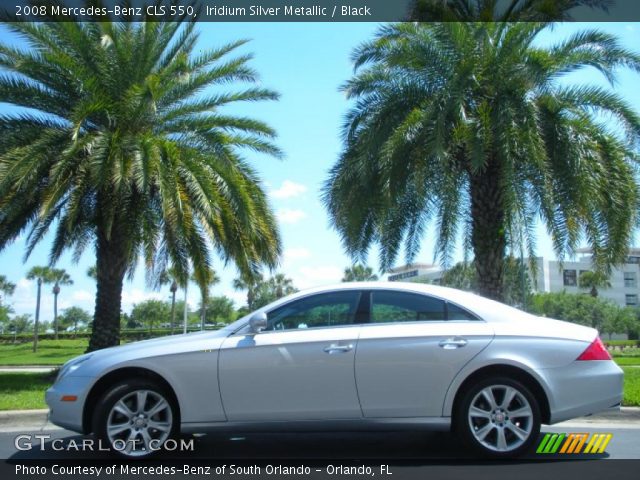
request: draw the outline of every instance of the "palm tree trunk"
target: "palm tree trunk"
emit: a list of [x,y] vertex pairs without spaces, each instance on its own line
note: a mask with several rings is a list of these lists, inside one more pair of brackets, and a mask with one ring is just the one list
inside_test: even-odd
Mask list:
[[175,303],[176,291],[173,291],[172,294],[171,316],[171,320],[170,331],[171,335],[173,335],[174,331],[175,319]]
[[121,232],[117,232],[117,228],[114,224],[109,238],[105,235],[101,228],[98,228],[97,251],[97,288],[93,327],[87,352],[118,345],[120,340],[120,325],[121,297],[124,277],[127,265],[126,260],[125,241]]
[[481,172],[470,176],[470,183],[472,218],[472,242],[478,279],[478,286],[480,295],[497,300],[503,300],[503,283],[504,257],[506,249],[504,198],[499,166],[496,161],[490,161],[489,165]]
[[57,303],[58,298],[58,294],[54,292],[54,320],[53,324],[54,334],[54,339],[58,341],[58,327],[57,318],[58,316],[57,311],[58,311],[57,307],[58,301]]
[[39,277],[37,280],[37,298],[35,318],[34,328],[33,349],[34,354],[37,350],[38,338],[38,331],[39,321],[40,309],[41,291],[42,281]]

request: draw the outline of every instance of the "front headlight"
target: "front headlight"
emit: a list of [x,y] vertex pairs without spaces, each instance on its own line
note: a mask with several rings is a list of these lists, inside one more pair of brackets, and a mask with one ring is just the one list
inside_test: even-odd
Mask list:
[[81,356],[80,356],[66,362],[60,370],[56,379],[56,383],[62,378],[68,374],[74,371],[84,362],[91,358],[92,354],[86,354]]

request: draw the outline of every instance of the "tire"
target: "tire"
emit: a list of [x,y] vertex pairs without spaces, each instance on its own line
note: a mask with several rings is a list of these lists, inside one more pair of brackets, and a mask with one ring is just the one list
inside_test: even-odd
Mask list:
[[505,377],[490,377],[479,381],[465,391],[455,413],[454,425],[456,432],[467,445],[480,454],[495,458],[510,458],[520,456],[528,452],[539,437],[541,422],[540,408],[534,396],[526,386],[518,381]]
[[177,437],[179,422],[178,412],[172,396],[155,382],[145,379],[129,379],[118,383],[108,389],[98,402],[93,418],[93,431],[104,446],[108,446],[115,453],[126,458],[146,458],[158,452],[168,439]]

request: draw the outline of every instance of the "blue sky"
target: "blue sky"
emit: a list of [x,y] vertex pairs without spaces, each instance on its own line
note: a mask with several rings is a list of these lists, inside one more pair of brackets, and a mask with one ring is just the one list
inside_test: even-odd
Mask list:
[[[266,121],[278,132],[278,144],[286,154],[283,160],[247,154],[248,159],[260,173],[270,197],[271,204],[279,219],[284,245],[284,256],[281,270],[300,288],[340,281],[343,269],[351,263],[343,252],[337,233],[330,228],[327,215],[319,200],[319,191],[330,167],[335,162],[341,147],[338,131],[349,104],[337,88],[353,73],[349,57],[353,47],[370,38],[378,26],[372,23],[336,24],[326,23],[201,23],[197,26],[201,34],[198,48],[209,48],[241,38],[252,39],[238,52],[255,54],[251,65],[260,73],[262,85],[277,90],[281,95],[280,101],[258,103],[230,108],[225,112],[244,114]],[[0,253],[0,273],[19,285],[10,301],[17,313],[33,313],[35,302],[35,285],[24,277],[31,266],[47,264],[49,242],[46,238],[24,264],[24,240],[19,240]],[[79,264],[73,264],[68,255],[57,265],[70,273],[75,283],[69,287],[63,287],[60,297],[60,309],[76,305],[93,312],[95,287],[93,281],[86,277],[86,269],[96,260],[88,249]],[[541,37],[540,42],[555,42],[580,28],[598,28],[618,35],[625,46],[640,50],[640,24],[609,23],[605,24],[576,24],[556,26]],[[128,312],[132,305],[147,298],[169,299],[168,288],[156,293],[146,288],[143,270],[139,269],[133,282],[125,281],[123,296],[123,309]],[[617,89],[640,113],[640,97],[638,75],[628,71],[620,71]],[[210,293],[228,295],[240,305],[245,297],[231,288],[231,281],[236,275],[235,267],[218,262],[217,268],[222,280]],[[428,232],[416,261],[433,262],[433,245]],[[539,230],[538,255],[553,257],[548,238],[541,226]],[[42,318],[49,321],[52,317],[52,296],[48,286],[44,291]],[[602,82],[594,72],[585,71],[575,75],[569,80],[584,83]],[[198,302],[198,294],[193,284],[188,294],[189,303],[195,308]],[[375,254],[370,257],[370,264],[377,268]],[[0,114],[7,111],[7,105],[0,105]],[[6,30],[0,29],[2,38],[8,38]]]

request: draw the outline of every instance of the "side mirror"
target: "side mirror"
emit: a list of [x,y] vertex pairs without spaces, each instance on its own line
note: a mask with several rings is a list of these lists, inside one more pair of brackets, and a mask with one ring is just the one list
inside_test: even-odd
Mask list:
[[267,328],[268,320],[266,312],[258,312],[253,315],[250,319],[249,323],[250,327],[250,333],[256,334],[263,330]]

